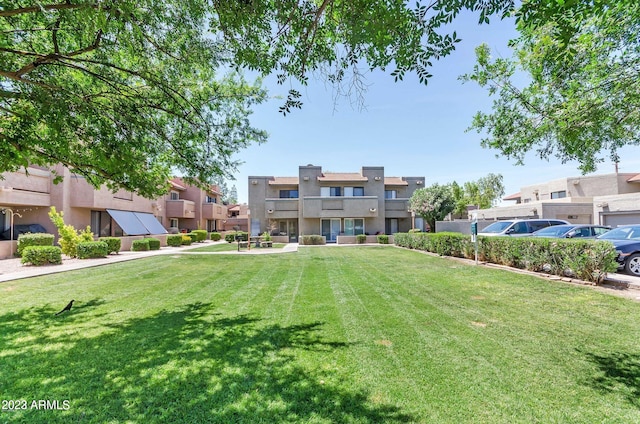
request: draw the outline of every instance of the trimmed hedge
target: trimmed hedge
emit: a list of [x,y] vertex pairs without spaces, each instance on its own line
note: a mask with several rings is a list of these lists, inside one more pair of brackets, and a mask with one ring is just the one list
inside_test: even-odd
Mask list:
[[90,242],[81,242],[77,244],[77,256],[79,259],[100,258],[105,257],[109,254],[108,250],[109,248],[107,243],[103,241],[94,241]]
[[[537,272],[547,272],[555,275],[575,277],[584,280],[598,283],[603,281],[607,272],[617,271],[616,252],[614,246],[606,241],[570,239],[552,239],[528,237],[488,237],[478,236],[478,252],[479,260]],[[475,255],[475,247],[469,236],[458,233],[399,233],[394,235],[396,245],[413,249],[424,250],[444,256],[462,257],[472,259]]]
[[326,243],[326,238],[320,235],[304,235],[299,237],[299,244],[302,245],[325,245]]
[[379,234],[381,235],[377,235],[377,242],[380,244],[389,244],[389,236],[384,234]]
[[108,254],[114,253],[118,254],[121,249],[121,239],[117,237],[103,237],[98,239],[98,240],[107,244],[107,248]]
[[17,246],[17,250],[16,255],[21,256],[23,251],[26,247],[33,246],[54,246],[54,235],[46,233],[28,233],[26,234],[20,234],[18,237]]
[[208,233],[207,232],[206,230],[194,230],[190,233],[196,235],[196,240],[193,241],[200,242],[204,242],[207,238]]
[[150,249],[149,239],[145,238],[146,239],[138,240],[133,240],[131,250],[134,251],[149,251]]
[[182,234],[181,237],[182,237],[181,244],[184,245],[191,245],[193,242],[193,238],[187,234]]
[[23,249],[21,263],[24,264],[31,264],[37,266],[48,264],[62,264],[62,252],[60,247],[54,246],[28,246]]
[[356,243],[359,244],[364,244],[366,241],[367,236],[364,234],[360,234],[356,235]]
[[161,241],[159,239],[153,238],[146,238],[146,239],[148,242],[150,250],[160,250],[161,245]]
[[192,243],[193,243],[197,242],[199,237],[196,233],[192,232],[188,233],[187,233],[184,235],[190,238]]
[[212,232],[211,234],[210,232],[210,239],[213,241],[217,241],[221,240],[222,237],[220,233],[216,232]]
[[235,242],[236,240],[236,235],[240,236],[240,241],[248,241],[248,233],[246,232],[230,232],[225,235],[225,239],[228,243]]
[[177,247],[182,245],[182,234],[176,234],[174,235],[168,235],[166,241],[168,246]]

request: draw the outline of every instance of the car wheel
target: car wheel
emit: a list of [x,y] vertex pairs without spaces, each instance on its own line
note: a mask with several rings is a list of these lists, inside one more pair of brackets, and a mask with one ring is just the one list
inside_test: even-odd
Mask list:
[[640,276],[640,253],[635,253],[628,257],[625,264],[625,270],[629,273],[636,276]]

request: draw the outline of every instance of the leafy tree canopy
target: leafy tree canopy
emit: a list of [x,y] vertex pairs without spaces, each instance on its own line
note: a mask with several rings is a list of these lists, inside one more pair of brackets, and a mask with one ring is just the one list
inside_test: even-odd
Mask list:
[[[442,30],[464,9],[475,10],[483,23],[492,14],[508,14],[514,0],[474,0],[420,1],[411,6],[402,0],[288,0],[275,2],[264,0],[100,0],[65,0],[31,1],[5,0],[0,5],[0,173],[32,165],[50,166],[60,162],[96,186],[106,183],[112,189],[125,188],[153,198],[165,191],[167,178],[176,171],[190,181],[208,185],[216,175],[228,175],[234,168],[233,154],[250,143],[266,141],[266,134],[249,124],[250,107],[264,100],[265,92],[256,84],[246,83],[235,70],[251,69],[263,74],[276,73],[281,84],[292,79],[305,84],[310,74],[320,74],[338,86],[358,80],[360,67],[385,69],[392,66],[391,75],[400,80],[408,72],[415,72],[424,84],[429,80],[431,62],[449,54],[459,40],[455,32]],[[301,104],[298,91],[292,90],[281,110],[285,113]]]
[[409,209],[425,219],[430,227],[431,231],[435,231],[435,225],[436,221],[442,220],[455,209],[455,200],[453,194],[451,185],[441,185],[436,183],[430,186],[422,188],[415,191],[409,201]]
[[[523,2],[523,9],[519,13],[518,26],[521,36],[511,42],[515,54],[510,58],[491,58],[488,46],[484,45],[477,48],[477,63],[473,72],[462,77],[466,81],[471,80],[488,89],[489,94],[495,97],[491,113],[479,112],[474,118],[471,128],[486,134],[482,141],[483,146],[496,149],[502,154],[522,163],[526,154],[534,149],[542,159],[556,155],[563,163],[575,159],[583,172],[592,172],[607,156],[614,162],[618,162],[618,152],[624,145],[640,145],[640,2],[627,0],[595,0],[589,1],[567,0],[532,0]],[[523,74],[528,77],[528,83],[520,83]],[[536,10],[531,6],[535,4],[540,7]]]
[[489,173],[488,175],[477,180],[478,181],[466,182],[461,187],[454,181],[451,186],[455,204],[454,213],[459,214],[466,214],[468,206],[473,205],[480,209],[490,208],[496,204],[505,193],[502,174],[497,174]]

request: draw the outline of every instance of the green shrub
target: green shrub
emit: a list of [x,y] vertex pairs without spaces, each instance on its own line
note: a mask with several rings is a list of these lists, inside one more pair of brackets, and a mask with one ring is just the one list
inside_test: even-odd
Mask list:
[[357,235],[356,236],[356,241],[358,244],[362,244],[366,242],[366,240],[367,236],[364,234],[359,234]]
[[31,264],[37,266],[47,264],[61,264],[62,262],[61,254],[62,252],[60,247],[54,246],[28,246],[23,249],[21,263],[24,264]]
[[182,237],[181,242],[182,245],[187,245],[187,246],[192,244],[194,239],[188,234],[184,234],[180,237]]
[[79,259],[98,258],[106,257],[108,254],[108,246],[106,242],[102,241],[92,241],[88,242],[82,242],[78,243],[77,248],[77,256]]
[[107,246],[108,254],[112,253],[116,253],[117,254],[121,249],[121,239],[117,237],[103,237],[98,240],[107,244]]
[[213,241],[217,241],[221,240],[222,237],[220,233],[216,232],[212,232],[211,234],[210,232],[210,239]]
[[182,245],[182,234],[177,234],[173,235],[168,235],[167,238],[167,244],[168,246],[177,247]]
[[318,235],[304,235],[299,237],[299,244],[302,245],[324,245],[326,244],[326,240],[324,236]]
[[77,244],[81,242],[86,242],[93,241],[94,237],[89,226],[87,226],[81,233],[71,225],[65,225],[63,218],[63,212],[58,213],[52,205],[48,214],[52,222],[58,230],[59,235],[59,239],[58,243],[62,249],[62,253],[70,257],[77,257]]
[[199,238],[199,235],[193,232],[189,232],[191,233],[187,233],[186,236],[190,237],[192,242],[193,243],[197,242]]
[[161,245],[161,241],[159,239],[153,238],[145,238],[147,239],[144,239],[148,241],[150,250],[160,250]]
[[260,236],[262,237],[262,241],[272,241],[271,235],[266,231]]
[[54,235],[45,233],[29,233],[25,234],[19,234],[17,242],[17,256],[21,256],[22,251],[27,247],[32,246],[53,246],[54,242]]
[[144,238],[146,239],[138,240],[134,240],[132,244],[131,250],[134,251],[146,251],[150,250],[149,239]]
[[225,240],[229,243],[236,241],[236,235],[237,235],[240,241],[248,241],[248,233],[246,232],[230,232],[225,235]]
[[207,238],[208,233],[207,232],[206,230],[194,230],[190,233],[196,235],[196,240],[193,241],[200,242],[204,242]]
[[[612,244],[604,241],[586,240],[547,239],[528,237],[488,237],[478,236],[478,252],[479,260],[537,272],[545,271],[555,275],[570,276],[597,283],[602,282],[607,272],[614,272],[617,268],[615,249]],[[474,254],[475,247],[469,236],[457,233],[399,233],[394,235],[395,245],[432,252],[441,255],[471,258]]]
[[389,244],[389,236],[384,234],[379,234],[381,235],[377,235],[377,242],[380,244]]

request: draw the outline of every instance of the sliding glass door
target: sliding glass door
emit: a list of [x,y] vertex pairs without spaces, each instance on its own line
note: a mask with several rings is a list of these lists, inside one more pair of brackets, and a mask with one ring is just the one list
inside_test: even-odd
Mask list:
[[325,236],[327,242],[335,242],[341,230],[341,219],[321,219],[321,227],[322,235]]

